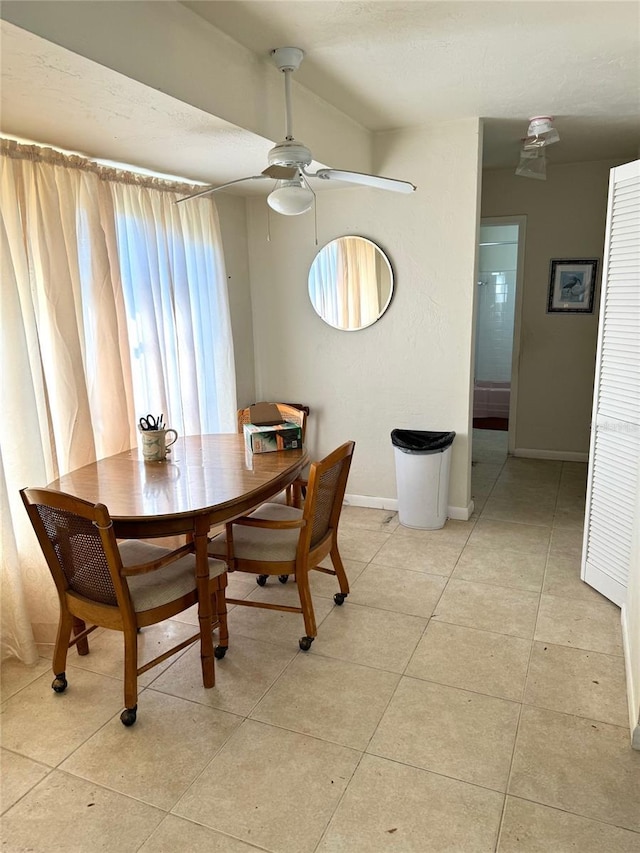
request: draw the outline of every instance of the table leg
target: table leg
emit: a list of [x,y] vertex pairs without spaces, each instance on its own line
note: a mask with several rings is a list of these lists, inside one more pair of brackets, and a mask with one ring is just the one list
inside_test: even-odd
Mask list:
[[197,523],[194,537],[196,564],[196,579],[198,591],[198,616],[201,635],[201,662],[204,688],[214,687],[215,682],[214,659],[214,651],[212,633],[212,614],[211,597],[209,589],[209,566],[207,550],[207,535],[209,527],[207,523],[203,525],[204,529],[199,531]]

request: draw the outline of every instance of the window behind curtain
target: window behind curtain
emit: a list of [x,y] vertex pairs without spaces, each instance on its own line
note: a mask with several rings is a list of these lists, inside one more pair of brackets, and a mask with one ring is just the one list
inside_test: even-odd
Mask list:
[[183,434],[234,431],[234,416],[236,405],[233,354],[225,271],[215,210],[208,201],[194,200],[187,205],[174,205],[175,196],[125,184],[111,184],[115,215],[119,267],[127,315],[134,396],[138,415],[164,413],[166,422]]

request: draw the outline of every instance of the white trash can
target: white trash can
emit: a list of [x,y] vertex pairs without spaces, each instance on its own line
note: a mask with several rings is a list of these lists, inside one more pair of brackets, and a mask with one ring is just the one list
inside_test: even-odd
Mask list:
[[451,448],[456,432],[435,432],[397,429],[392,431],[391,435],[395,456],[399,521],[405,527],[430,530],[441,529],[448,518],[448,501]]

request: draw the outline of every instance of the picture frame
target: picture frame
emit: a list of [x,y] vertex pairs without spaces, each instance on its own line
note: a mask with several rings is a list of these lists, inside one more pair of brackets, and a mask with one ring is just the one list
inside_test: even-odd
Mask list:
[[550,263],[550,271],[547,313],[560,313],[591,314],[593,310],[597,271],[599,259],[595,258],[585,259],[552,259]]

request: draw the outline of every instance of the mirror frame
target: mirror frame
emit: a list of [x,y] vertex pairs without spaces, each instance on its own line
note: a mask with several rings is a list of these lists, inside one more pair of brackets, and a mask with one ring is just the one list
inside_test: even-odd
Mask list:
[[[393,266],[388,255],[382,247],[372,239],[360,235],[352,234],[344,234],[330,240],[321,247],[316,253],[309,269],[307,284],[307,290],[310,302],[315,313],[325,324],[338,331],[351,332],[357,332],[369,328],[380,320],[389,308],[393,299],[395,288],[395,274]],[[315,305],[311,295],[310,280],[311,271],[317,259],[325,249],[334,243],[347,238],[362,240],[373,246],[380,255],[386,264],[389,272],[390,280],[389,294],[386,302],[382,305],[376,318],[369,323],[355,328],[345,328],[334,324],[321,315]]]

